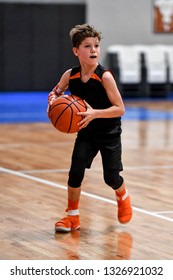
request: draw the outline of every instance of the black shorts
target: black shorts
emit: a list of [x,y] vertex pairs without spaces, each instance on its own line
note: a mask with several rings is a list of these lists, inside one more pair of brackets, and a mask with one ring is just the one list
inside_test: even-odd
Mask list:
[[80,170],[80,164],[82,168],[90,168],[93,160],[96,155],[100,151],[102,159],[103,169],[107,169],[116,170],[122,171],[123,169],[121,159],[122,150],[121,143],[121,126],[117,125],[114,129],[110,131],[105,133],[90,131],[91,130],[84,129],[79,132],[75,142],[74,148],[72,156],[72,168],[75,164]]
[[76,183],[76,187],[80,185],[83,179],[85,170],[86,168],[90,168],[93,160],[100,150],[102,161],[104,171],[109,170],[116,173],[123,170],[121,158],[122,149],[121,148],[121,126],[117,126],[113,129],[105,133],[95,132],[84,129],[79,132],[76,139],[72,155],[72,161],[70,170],[69,175],[69,182],[68,180],[69,185],[74,185],[74,178]]

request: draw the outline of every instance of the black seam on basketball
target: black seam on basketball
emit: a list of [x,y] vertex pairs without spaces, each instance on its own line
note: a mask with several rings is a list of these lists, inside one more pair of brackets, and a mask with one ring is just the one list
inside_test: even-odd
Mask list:
[[68,107],[66,107],[57,118],[54,125],[56,128],[56,125],[58,121],[61,116],[65,111]]
[[[82,104],[78,101],[82,101],[83,103],[83,99],[77,96],[73,95],[68,95],[70,96],[63,96],[63,98],[64,98],[71,102],[71,104],[75,104],[76,103],[80,104],[83,108],[86,108],[86,105],[84,104]],[[73,98],[73,100],[70,99]]]
[[73,114],[74,114],[72,109],[70,105],[71,112],[70,125],[69,124],[68,134],[70,132],[72,124]]
[[[72,103],[78,108],[77,106],[78,104],[82,107],[86,109],[87,109],[86,105],[82,104],[78,102],[74,103],[76,102]],[[78,110],[80,111],[79,108]],[[77,103],[77,104],[76,105],[76,103]]]
[[65,103],[61,103],[56,105],[55,104],[54,108],[60,105],[65,104],[68,106],[65,108],[64,109],[61,113],[56,120],[55,124],[55,128],[58,121],[61,116],[65,111],[66,110],[70,107],[71,110],[71,104]]
[[[76,96],[77,98],[76,100],[73,95],[71,95],[74,99],[74,101],[72,101],[75,106],[77,105],[74,103],[80,104],[83,108],[87,109],[87,107],[82,98]],[[79,101],[82,101],[83,103],[82,105]],[[78,110],[80,111],[79,108]]]
[[[70,102],[72,103],[70,104],[74,104],[77,109],[79,110],[77,111],[80,111],[76,104],[76,103],[79,104],[81,104],[79,105],[86,109],[87,108],[85,104],[86,103],[82,104],[78,101],[82,101],[83,103],[83,99],[80,98],[80,97],[74,96],[77,97],[77,100],[76,97],[75,99],[73,95],[70,96],[74,98],[74,100]],[[68,98],[68,100],[69,100],[69,99]]]
[[58,106],[63,104],[64,105],[68,105],[69,107],[69,104],[65,102],[62,103],[61,101],[61,103],[53,105],[53,103],[51,106],[49,111],[51,112],[54,108]]

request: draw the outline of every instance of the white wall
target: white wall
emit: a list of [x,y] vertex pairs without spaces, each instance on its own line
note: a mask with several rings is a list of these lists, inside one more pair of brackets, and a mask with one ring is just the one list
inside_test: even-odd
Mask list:
[[102,45],[102,53],[101,60],[104,60],[107,47],[113,44],[168,44],[173,45],[173,34],[157,34],[153,32],[153,11],[152,6],[153,0],[91,0],[87,0],[87,21],[101,31],[103,36]]

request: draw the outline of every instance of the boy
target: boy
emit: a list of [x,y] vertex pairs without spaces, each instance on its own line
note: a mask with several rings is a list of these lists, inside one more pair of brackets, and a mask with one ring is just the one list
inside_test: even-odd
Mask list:
[[68,232],[72,230],[76,230],[80,228],[79,204],[81,189],[81,184],[84,177],[85,169],[90,167],[95,156],[100,151],[103,165],[104,179],[105,183],[115,191],[118,207],[118,219],[120,223],[126,223],[130,221],[132,217],[132,208],[130,202],[130,198],[126,189],[123,178],[119,173],[123,170],[121,160],[121,117],[125,111],[124,105],[115,81],[111,73],[99,64],[101,33],[86,23],[81,25],[76,25],[70,32],[74,55],[78,57],[79,62],[79,66],[73,68],[66,71],[61,77],[59,82],[49,94],[48,99],[48,110],[56,98],[65,92],[68,87],[71,93],[80,97],[86,101],[87,111],[78,114],[83,116],[83,120],[78,123],[79,127],[79,131],[77,135],[72,155],[71,167],[69,172],[68,185],[68,197],[67,216],[56,223],[55,228],[55,232]]

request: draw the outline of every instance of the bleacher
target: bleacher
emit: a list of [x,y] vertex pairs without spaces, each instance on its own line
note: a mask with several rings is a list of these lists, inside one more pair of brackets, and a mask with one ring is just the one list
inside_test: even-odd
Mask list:
[[110,45],[107,50],[107,61],[109,69],[113,72],[114,75],[121,93],[125,97],[153,97],[164,98],[170,96],[173,89],[173,46],[165,45]]

